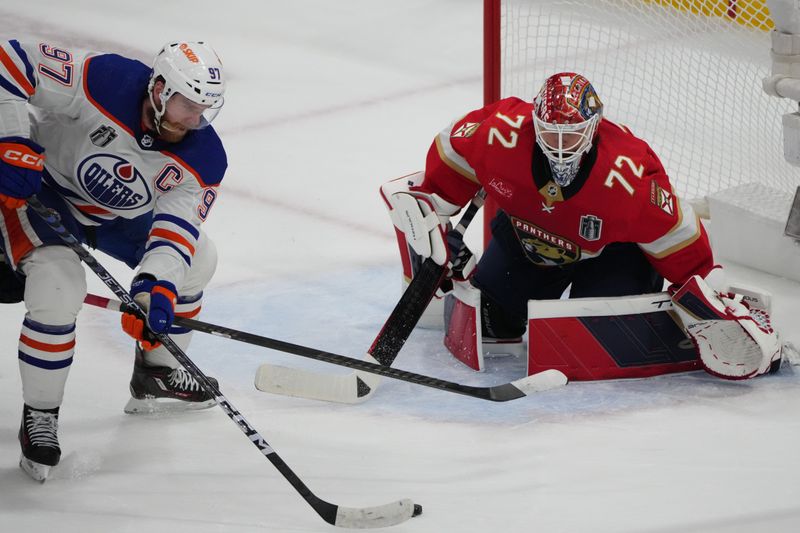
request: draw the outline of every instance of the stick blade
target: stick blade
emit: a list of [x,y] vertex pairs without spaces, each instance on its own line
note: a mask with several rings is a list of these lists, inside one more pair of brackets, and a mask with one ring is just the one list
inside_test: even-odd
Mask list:
[[371,397],[380,382],[380,376],[358,371],[342,375],[321,374],[301,369],[285,367],[280,365],[262,364],[257,370],[255,378],[255,387],[259,390],[265,392],[309,399],[339,403],[352,404],[362,403]]
[[385,505],[363,508],[338,507],[334,526],[358,529],[366,529],[388,527],[402,523],[422,513],[422,507],[409,499],[403,499]]
[[512,382],[512,384],[526,395],[545,391],[563,386],[567,384],[568,380],[565,374],[558,370],[554,369],[549,369]]

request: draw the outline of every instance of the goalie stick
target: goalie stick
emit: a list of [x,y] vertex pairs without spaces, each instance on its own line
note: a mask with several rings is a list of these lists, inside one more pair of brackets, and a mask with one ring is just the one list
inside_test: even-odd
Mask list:
[[[361,403],[371,397],[380,383],[379,377],[358,371],[344,375],[320,374],[302,369],[291,368],[278,365],[264,364],[258,370],[257,386],[262,391],[298,397],[349,404]],[[366,361],[390,367],[440,286],[447,272],[446,266],[437,264],[433,259],[427,258],[415,274],[365,356]],[[454,256],[463,245],[463,238],[467,228],[485,200],[485,192],[482,188],[472,200],[456,226],[448,232],[447,241]]]
[[[154,334],[157,339],[207,392],[211,393],[224,412],[228,416],[324,521],[335,526],[354,528],[370,528],[385,527],[398,524],[422,513],[422,507],[409,499],[404,499],[378,506],[359,508],[342,507],[328,502],[315,495],[222,393],[167,334]],[[143,317],[144,311],[133,299],[128,292],[79,242],[62,224],[58,213],[45,207],[34,195],[27,199],[28,205],[80,258],[128,308]]]
[[[357,359],[258,335],[182,317],[176,316],[174,324],[181,327],[215,335],[249,344],[255,345],[350,368],[428,387],[490,401],[503,402],[520,398],[535,392],[540,392],[565,385],[567,381],[563,373],[557,370],[548,370],[508,383],[485,387],[465,385],[389,367],[363,360]],[[90,294],[85,299],[85,303],[99,307],[122,312],[130,312],[128,306],[122,302]],[[260,368],[256,376],[255,384],[258,389],[265,378]]]

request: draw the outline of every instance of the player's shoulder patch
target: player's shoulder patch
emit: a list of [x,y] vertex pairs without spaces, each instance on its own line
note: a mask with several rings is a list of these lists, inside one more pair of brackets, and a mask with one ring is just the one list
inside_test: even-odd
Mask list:
[[674,216],[676,209],[675,195],[670,191],[660,186],[655,180],[651,180],[650,185],[650,204],[660,209],[669,215]]
[[84,91],[88,100],[102,112],[130,131],[134,131],[138,126],[141,115],[141,103],[145,93],[150,74],[150,68],[139,61],[127,58],[114,54],[104,54],[89,57],[84,64]]
[[472,136],[477,130],[481,123],[479,122],[465,122],[461,124],[452,132],[451,137],[454,138],[467,138]]

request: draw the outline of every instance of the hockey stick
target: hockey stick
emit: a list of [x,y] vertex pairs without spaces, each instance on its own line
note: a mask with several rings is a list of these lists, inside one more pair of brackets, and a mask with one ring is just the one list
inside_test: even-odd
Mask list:
[[[380,382],[380,378],[357,371],[346,375],[322,375],[305,370],[277,365],[265,364],[258,368],[256,386],[262,391],[306,398],[343,403],[360,403],[371,397]],[[446,266],[437,264],[433,259],[427,258],[412,279],[368,351],[365,360],[390,367],[435,294],[446,274]],[[447,240],[453,255],[463,246],[463,239],[466,229],[485,200],[485,192],[482,188],[469,204],[456,227],[448,232]]]
[[[314,494],[222,393],[167,334],[156,334],[155,336],[164,346],[204,389],[212,395],[225,413],[283,476],[324,521],[335,526],[355,528],[374,528],[396,525],[422,513],[422,507],[408,498],[379,506],[360,508],[354,508],[338,506],[321,499]],[[28,204],[49,226],[80,258],[129,309],[141,316],[145,315],[142,309],[115,279],[77,240],[62,224],[58,213],[45,207],[34,195],[28,199]]]
[[[379,375],[428,387],[490,401],[503,402],[520,398],[535,392],[540,392],[567,384],[566,377],[559,370],[547,370],[509,383],[486,387],[469,386],[397,369],[366,361],[311,348],[195,320],[176,316],[174,324],[181,327],[215,335],[253,345],[259,346]],[[85,303],[99,307],[122,312],[130,312],[129,306],[119,301],[90,294],[84,299]],[[259,381],[258,374],[255,381]]]

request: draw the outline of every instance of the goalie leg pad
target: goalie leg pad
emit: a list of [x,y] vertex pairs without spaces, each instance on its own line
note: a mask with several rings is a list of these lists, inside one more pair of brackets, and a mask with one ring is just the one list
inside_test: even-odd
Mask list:
[[501,338],[487,337],[485,322],[487,297],[467,281],[455,281],[453,287],[453,291],[445,296],[445,324],[446,332],[444,344],[454,357],[474,370],[483,371],[485,358],[490,356],[525,355],[525,347],[522,337],[525,329],[515,331],[519,335],[511,335]]
[[445,321],[446,333],[444,341],[445,346],[455,358],[474,370],[479,371],[484,371],[484,362],[482,346],[481,307],[481,292],[468,282],[455,282],[453,291],[445,297]]
[[704,368],[711,374],[727,379],[746,379],[768,372],[774,361],[779,361],[781,356],[781,345],[777,334],[772,327],[768,313],[765,309],[750,308],[745,304],[742,295],[716,293],[700,276],[693,276],[672,297],[677,312],[687,333],[694,341]]
[[528,375],[534,374],[552,368],[560,370],[572,381],[581,381],[648,377],[672,373],[699,370],[701,365],[692,343],[670,312],[672,305],[667,293],[654,293],[645,295],[601,298],[582,298],[563,300],[531,300],[528,309],[529,325],[528,338]]

